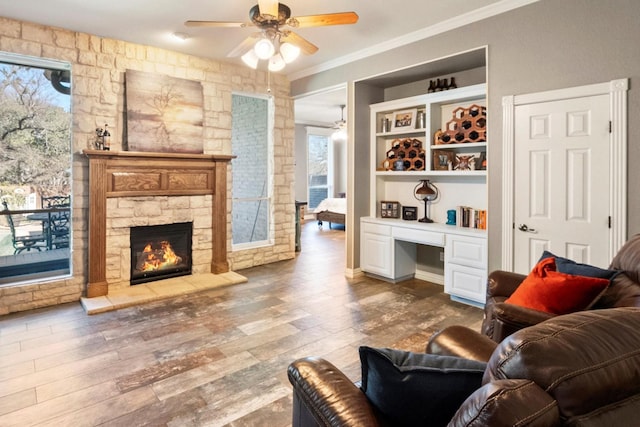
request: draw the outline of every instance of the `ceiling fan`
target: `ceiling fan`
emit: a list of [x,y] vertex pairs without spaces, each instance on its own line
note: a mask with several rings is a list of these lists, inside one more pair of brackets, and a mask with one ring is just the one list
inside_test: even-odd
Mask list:
[[284,68],[285,64],[293,61],[301,51],[306,54],[312,54],[319,50],[317,46],[290,30],[281,28],[286,26],[294,28],[316,27],[334,25],[353,24],[358,21],[358,15],[354,12],[346,12],[292,17],[290,8],[286,5],[272,0],[258,0],[258,4],[252,7],[249,12],[250,22],[202,21],[189,20],[185,22],[185,26],[196,27],[225,27],[229,28],[254,26],[261,30],[248,37],[229,53],[227,57],[236,57],[241,56],[244,62],[253,68],[257,68],[258,59],[268,59],[270,71],[278,71]]
[[343,141],[347,139],[347,123],[344,117],[344,109],[347,105],[340,105],[341,111],[341,119],[336,121],[334,127],[333,126],[334,131],[331,136],[332,141]]

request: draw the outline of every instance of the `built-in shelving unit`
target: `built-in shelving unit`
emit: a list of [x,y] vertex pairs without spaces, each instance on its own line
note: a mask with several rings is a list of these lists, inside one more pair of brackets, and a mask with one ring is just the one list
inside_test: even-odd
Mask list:
[[[432,179],[437,186],[439,181],[447,188],[447,181],[453,183],[453,187],[458,187],[460,182],[469,181],[471,194],[454,200],[450,194],[437,206],[433,207],[435,215],[445,219],[446,211],[460,205],[468,205],[478,209],[486,209],[486,156],[487,144],[486,140],[479,142],[436,144],[434,140],[437,132],[444,129],[454,110],[475,105],[486,107],[486,84],[476,85],[373,104],[370,106],[371,120],[371,157],[370,161],[371,179],[370,216],[379,216],[379,201],[384,200],[395,200],[399,197],[403,199],[400,204],[416,204],[411,187],[406,186],[412,182],[416,185],[421,179]],[[406,114],[412,115],[413,119],[410,126],[400,129],[384,129],[385,121],[393,126],[393,120]],[[473,167],[457,167],[462,160],[471,156],[475,159]],[[405,150],[401,150],[404,157],[399,159],[393,148],[399,144],[411,145]],[[452,164],[438,164],[439,153]],[[398,159],[404,162],[401,170],[396,169],[395,163]],[[424,119],[420,120],[420,114],[424,114]],[[446,209],[444,203],[450,204]]]
[[[484,304],[487,269],[487,241],[486,230],[445,224],[448,218],[447,212],[465,206],[478,211],[487,209],[487,185],[486,84],[478,84],[470,86],[370,104],[370,212],[368,217],[361,218],[361,267],[363,271],[394,281],[402,280],[416,274],[416,245],[426,245],[444,248],[444,290],[454,298],[477,305]],[[414,197],[416,187],[427,178],[438,188],[439,198],[431,205],[429,216],[435,223],[427,223],[410,220],[383,218],[381,214],[381,202],[388,201],[400,204],[400,212],[404,206],[418,208],[417,218],[424,217],[424,204]],[[442,131],[447,137],[438,138]]]

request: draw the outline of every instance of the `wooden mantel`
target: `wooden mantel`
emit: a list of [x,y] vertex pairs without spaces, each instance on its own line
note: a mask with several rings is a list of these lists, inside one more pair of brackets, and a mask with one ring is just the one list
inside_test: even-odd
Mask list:
[[89,254],[87,297],[95,297],[109,294],[106,278],[106,199],[115,197],[150,196],[213,195],[212,222],[212,251],[211,272],[217,274],[229,271],[227,257],[227,225],[226,221],[227,183],[227,163],[236,156],[220,155],[136,152],[126,151],[119,152],[91,150],[82,150],[89,159]]

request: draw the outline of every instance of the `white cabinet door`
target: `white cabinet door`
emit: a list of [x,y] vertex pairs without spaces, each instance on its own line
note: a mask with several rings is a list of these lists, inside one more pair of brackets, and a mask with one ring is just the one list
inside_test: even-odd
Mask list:
[[453,296],[464,298],[484,304],[486,299],[486,270],[469,267],[452,263],[446,263],[445,268],[445,292]]
[[363,232],[361,235],[361,269],[366,272],[377,274],[389,278],[393,278],[392,263],[392,247],[393,241],[391,237],[372,233]]
[[463,298],[482,303],[484,304],[486,297],[487,263],[487,242],[486,238],[481,238],[456,235],[448,235],[445,249],[445,292],[453,296]]
[[445,258],[448,263],[454,263],[482,269],[486,269],[487,263],[487,242],[486,238],[482,238],[456,235],[448,235],[445,250]]

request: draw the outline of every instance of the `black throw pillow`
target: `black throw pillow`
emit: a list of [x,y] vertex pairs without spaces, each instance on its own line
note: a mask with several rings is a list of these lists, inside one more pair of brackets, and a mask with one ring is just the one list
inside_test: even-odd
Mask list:
[[456,357],[435,355],[382,348],[374,348],[363,346],[359,348],[362,370],[362,389],[369,401],[395,425],[415,425],[446,426],[460,406],[468,396],[480,387],[486,363]]

